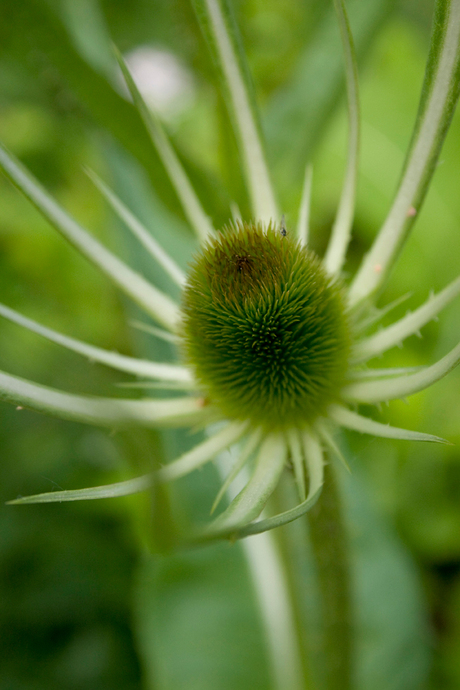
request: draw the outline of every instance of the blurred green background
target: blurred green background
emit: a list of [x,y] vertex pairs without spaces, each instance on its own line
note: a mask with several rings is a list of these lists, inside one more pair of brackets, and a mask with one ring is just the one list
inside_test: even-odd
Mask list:
[[[149,552],[151,522],[147,500],[135,498],[65,505],[9,507],[3,503],[17,495],[115,482],[191,443],[185,435],[142,433],[135,439],[49,418],[0,404],[0,690],[85,690],[270,688],[254,603],[240,582],[244,565],[237,547],[217,546],[189,556],[151,559]],[[206,209],[219,225],[228,219],[231,200],[249,215],[235,144],[210,60],[191,7],[185,0],[103,0],[22,0],[0,0],[0,136],[63,205],[102,240],[162,285],[169,286],[124,234],[82,168],[94,168],[130,204],[185,267],[194,245],[171,187],[130,106],[125,103],[113,69],[110,39],[126,54],[140,47],[153,47],[180,61],[180,96],[164,105],[163,116]],[[428,632],[423,658],[409,677],[399,674],[401,648],[394,653],[395,670],[385,669],[385,680],[364,674],[356,687],[455,690],[460,685],[460,379],[458,370],[426,392],[370,413],[375,419],[440,435],[457,444],[448,447],[396,442],[353,435],[347,440],[353,474],[386,524],[417,569]],[[340,45],[329,4],[318,0],[251,0],[235,4],[269,144],[268,155],[289,228],[295,224],[305,162],[310,157],[314,165],[312,245],[323,252],[340,190],[344,162],[346,129]],[[348,3],[359,55],[363,129],[355,234],[346,270],[352,272],[381,224],[396,185],[414,121],[429,42],[432,2],[417,0],[355,0]],[[0,300],[31,318],[88,342],[129,354],[148,353],[167,358],[168,350],[131,329],[126,320],[136,315],[116,290],[58,236],[3,177],[0,181]],[[460,114],[456,114],[429,196],[380,304],[410,293],[393,318],[416,306],[459,274],[460,260]],[[9,372],[69,391],[102,395],[127,394],[116,386],[125,377],[89,363],[2,320],[0,327],[0,367]],[[423,339],[409,338],[403,350],[390,351],[376,366],[413,366],[435,361],[455,345],[460,337],[459,300],[423,330]],[[212,472],[191,480],[187,511],[207,511],[205,493],[214,489]],[[208,647],[194,650],[191,637],[204,618],[209,628],[201,638]],[[210,667],[200,679],[199,653]],[[170,617],[175,605],[181,612],[177,624]],[[217,658],[219,648],[228,651],[227,661]]]

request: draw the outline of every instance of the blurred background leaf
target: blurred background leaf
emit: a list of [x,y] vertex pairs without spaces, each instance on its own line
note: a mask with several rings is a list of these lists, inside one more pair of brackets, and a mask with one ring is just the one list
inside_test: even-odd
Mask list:
[[[172,557],[146,555],[168,543],[167,524],[158,520],[160,500],[183,519],[206,517],[218,480],[211,469],[181,482],[152,506],[148,496],[80,505],[0,508],[0,658],[0,690],[139,688],[269,688],[267,661],[248,574],[239,546],[220,545],[204,551]],[[131,105],[123,98],[110,51],[111,38],[125,54],[138,47],[152,46],[176,57],[191,81],[188,103],[163,117],[207,211],[219,226],[228,220],[230,200],[249,213],[232,132],[193,10],[185,0],[86,1],[4,0],[0,5],[0,136],[77,218],[165,289],[168,284],[121,229],[82,170],[84,165],[95,169],[133,209],[184,268],[195,246],[173,191]],[[379,635],[386,634],[387,646],[362,637],[368,648],[361,663],[358,687],[379,687],[377,678],[389,677],[385,688],[455,690],[460,684],[460,468],[458,445],[450,449],[370,439],[351,434],[349,451],[358,486],[370,495],[369,542],[354,534],[364,553],[360,578],[362,600],[374,608]],[[311,0],[252,0],[234,3],[269,141],[269,155],[289,227],[296,221],[304,164],[313,158],[313,246],[323,251],[339,194],[346,146],[339,37],[327,3]],[[428,44],[432,2],[416,0],[350,0],[350,19],[358,47],[363,115],[363,136],[355,236],[346,270],[353,270],[383,219],[395,188],[416,111]],[[0,300],[49,326],[113,350],[169,358],[169,347],[126,326],[126,319],[139,317],[98,273],[64,243],[2,178],[0,182]],[[134,441],[1,405],[1,502],[22,494],[117,481],[192,446],[189,434],[145,434]],[[456,276],[460,265],[459,222],[460,122],[457,114],[426,203],[381,304],[409,291],[413,294],[397,313],[417,305]],[[121,377],[77,358],[7,323],[0,324],[0,365],[13,373],[69,390],[114,395]],[[429,391],[371,414],[385,421],[460,441],[460,372],[456,372]],[[457,302],[401,350],[388,352],[378,366],[419,365],[440,357],[459,340],[460,306]],[[389,618],[396,602],[374,594],[385,573],[402,583],[412,618]],[[431,675],[427,681],[427,645],[434,647]],[[361,637],[370,622],[359,607]],[[357,499],[351,502],[359,516],[368,509]],[[380,538],[380,562],[373,551]]]

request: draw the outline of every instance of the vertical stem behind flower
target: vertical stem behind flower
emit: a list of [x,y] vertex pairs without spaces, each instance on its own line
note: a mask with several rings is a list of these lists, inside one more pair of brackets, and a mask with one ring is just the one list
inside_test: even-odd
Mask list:
[[322,497],[308,515],[311,540],[315,558],[322,601],[324,667],[327,690],[351,690],[352,657],[352,635],[349,567],[347,553],[347,537],[343,517],[341,502],[334,471],[330,464],[325,466],[325,481]]
[[230,4],[225,0],[194,0],[195,9],[204,33],[222,76],[222,84],[227,100],[230,115],[239,144],[240,152],[245,173],[254,217],[267,223],[271,220],[277,220],[279,215],[268,168],[266,162],[262,139],[245,56],[240,44],[240,40]]
[[[279,547],[271,530],[242,540],[241,544],[251,576],[264,630],[274,690],[307,690],[304,677],[301,647],[297,629],[293,598],[289,586],[287,573]],[[227,487],[228,498],[233,501],[249,480],[249,473],[246,467],[239,477]],[[221,455],[216,466],[224,480],[227,476],[226,460]]]
[[299,641],[296,630],[293,606],[281,557],[272,532],[266,532],[243,540],[243,548],[250,569],[265,630],[274,683],[275,690],[305,690]]
[[419,109],[411,144],[407,156],[402,176],[390,211],[372,247],[366,256],[350,287],[349,296],[350,304],[354,305],[364,300],[382,286],[397,258],[398,254],[410,231],[424,199],[437,164],[442,145],[457,103],[460,92],[460,0],[437,0],[434,19],[430,53],[428,59]]
[[357,182],[360,127],[360,119],[357,66],[353,41],[345,6],[343,0],[334,0],[341,36],[344,54],[347,91],[349,132],[348,137],[348,150],[346,171],[340,200],[330,240],[324,260],[327,270],[333,274],[339,273],[343,265],[350,239],[354,213]]

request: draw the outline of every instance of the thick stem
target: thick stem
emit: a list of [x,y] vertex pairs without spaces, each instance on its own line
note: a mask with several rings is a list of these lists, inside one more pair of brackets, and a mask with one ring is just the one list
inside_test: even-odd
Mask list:
[[[251,576],[265,634],[274,690],[306,690],[309,686],[305,684],[301,645],[297,632],[295,606],[290,589],[286,562],[271,530],[242,540],[242,546]],[[229,487],[226,491],[231,502],[244,487],[248,480],[244,470]],[[219,456],[218,467],[223,479],[227,476],[229,470],[226,466],[226,456]]]
[[347,537],[337,479],[333,467],[328,464],[325,468],[325,479],[323,492],[321,498],[308,515],[308,519],[312,546],[315,558],[321,602],[323,627],[323,647],[326,690],[350,690],[352,669],[352,612],[350,592],[351,588],[347,547]]
[[287,574],[278,547],[271,531],[243,540],[243,548],[251,573],[266,637],[267,647],[275,690],[307,690],[305,683],[300,642],[297,632],[295,617],[295,606],[288,585]]

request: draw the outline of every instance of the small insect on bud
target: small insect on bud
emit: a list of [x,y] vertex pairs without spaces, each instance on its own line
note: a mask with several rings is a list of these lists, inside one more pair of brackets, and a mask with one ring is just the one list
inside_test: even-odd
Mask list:
[[285,215],[283,214],[281,218],[280,225],[280,232],[283,237],[286,237],[287,233],[286,227],[285,224]]

